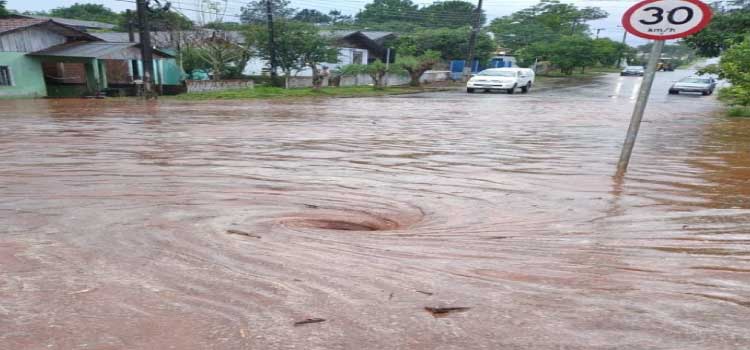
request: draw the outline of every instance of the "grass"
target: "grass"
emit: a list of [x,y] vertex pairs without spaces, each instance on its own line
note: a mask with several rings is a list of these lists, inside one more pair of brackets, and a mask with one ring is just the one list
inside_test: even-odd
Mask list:
[[733,106],[735,107],[730,107],[727,111],[727,115],[730,117],[746,118],[750,118],[750,106]]
[[318,90],[310,88],[299,88],[287,89],[275,87],[259,86],[251,89],[236,89],[221,91],[194,93],[183,94],[175,97],[175,99],[184,100],[245,99],[307,98],[324,97],[348,97],[377,96],[403,94],[413,93],[425,91],[425,88],[413,87],[389,87],[384,89],[376,90],[369,86],[345,87],[325,87]]

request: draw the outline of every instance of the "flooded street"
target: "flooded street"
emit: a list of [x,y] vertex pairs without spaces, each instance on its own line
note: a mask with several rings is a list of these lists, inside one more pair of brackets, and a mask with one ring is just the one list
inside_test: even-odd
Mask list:
[[[659,73],[626,179],[617,182],[612,178],[641,78],[607,75],[582,85],[540,89],[528,94],[469,94],[459,91],[385,97],[287,101],[145,102],[130,100],[24,100],[0,102],[0,349],[686,349],[749,349],[750,337],[750,120],[724,118],[715,96],[667,95],[669,85],[689,72]],[[324,322],[294,323],[319,318]]]

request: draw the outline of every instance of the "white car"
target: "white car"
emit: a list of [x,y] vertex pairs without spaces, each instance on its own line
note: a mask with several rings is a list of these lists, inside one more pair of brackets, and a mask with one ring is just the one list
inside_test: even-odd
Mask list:
[[467,82],[466,89],[468,93],[472,93],[478,90],[482,90],[486,91],[493,90],[504,90],[511,94],[515,93],[515,89],[520,88],[523,93],[527,93],[531,88],[534,82],[535,76],[533,69],[523,68],[494,68],[484,70],[475,75]]

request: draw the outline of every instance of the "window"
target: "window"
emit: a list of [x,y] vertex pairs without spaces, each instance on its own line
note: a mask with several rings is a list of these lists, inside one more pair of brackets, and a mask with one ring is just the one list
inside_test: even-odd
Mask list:
[[12,78],[10,72],[10,68],[7,66],[0,66],[0,86],[11,86],[13,85]]
[[352,63],[355,64],[364,64],[363,53],[362,51],[354,51],[353,54],[353,58]]

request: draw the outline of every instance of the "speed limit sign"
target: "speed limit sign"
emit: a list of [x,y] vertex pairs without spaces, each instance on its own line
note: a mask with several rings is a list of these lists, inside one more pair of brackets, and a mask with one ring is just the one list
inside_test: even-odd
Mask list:
[[645,0],[636,4],[626,11],[622,19],[623,26],[629,33],[642,38],[653,39],[654,41],[641,85],[618,163],[616,177],[621,178],[626,172],[655,77],[656,68],[666,40],[684,37],[696,33],[706,27],[711,20],[712,12],[709,6],[697,0]]
[[622,19],[623,27],[633,35],[644,38],[658,40],[666,40],[684,37],[696,33],[705,27],[711,20],[712,12],[709,6],[697,0],[645,0],[631,7],[624,15]]

